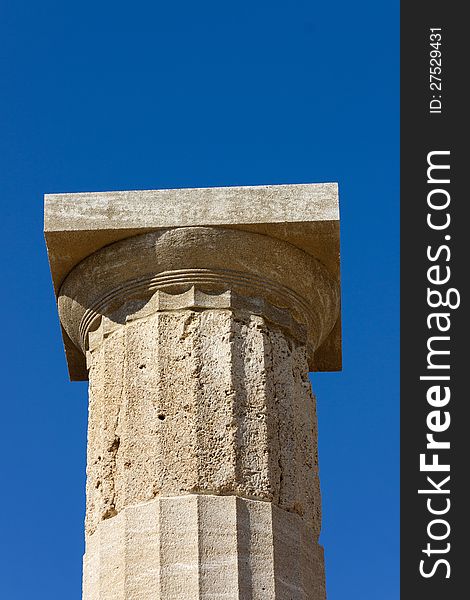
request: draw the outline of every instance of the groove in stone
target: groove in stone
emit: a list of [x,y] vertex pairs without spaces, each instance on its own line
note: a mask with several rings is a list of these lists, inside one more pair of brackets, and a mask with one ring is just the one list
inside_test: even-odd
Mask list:
[[87,503],[87,532],[92,533],[100,521],[117,513],[125,507],[160,496],[193,493],[231,494],[273,502],[288,511],[299,514],[318,533],[320,500],[315,456],[316,424],[311,391],[299,376],[307,369],[306,348],[258,315],[222,309],[206,309],[201,312],[185,309],[159,312],[119,326],[91,352],[90,383],[90,410]]

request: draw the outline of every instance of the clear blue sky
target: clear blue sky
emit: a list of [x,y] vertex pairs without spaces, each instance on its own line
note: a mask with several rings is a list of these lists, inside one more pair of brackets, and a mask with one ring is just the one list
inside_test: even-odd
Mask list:
[[340,374],[319,374],[314,378],[320,422],[320,457],[324,515],[322,541],[325,546],[328,600],[394,600],[398,598],[398,441],[398,219],[399,215],[398,2],[357,1],[161,2],[78,2],[2,0],[0,11],[0,166],[2,297],[2,401],[0,527],[0,598],[7,600],[80,600],[83,539],[87,385],[68,381],[42,232],[42,194],[54,192],[336,181],[340,183],[344,344],[344,371]]

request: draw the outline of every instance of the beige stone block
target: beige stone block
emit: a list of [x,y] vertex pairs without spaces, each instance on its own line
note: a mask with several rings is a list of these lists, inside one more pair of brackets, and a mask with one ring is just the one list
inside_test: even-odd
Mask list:
[[116,516],[100,523],[96,531],[87,537],[84,565],[84,600],[245,600],[325,600],[322,548],[317,543],[314,532],[295,514],[274,507],[269,503],[230,496],[188,495],[186,496],[157,498],[148,503],[127,507]]

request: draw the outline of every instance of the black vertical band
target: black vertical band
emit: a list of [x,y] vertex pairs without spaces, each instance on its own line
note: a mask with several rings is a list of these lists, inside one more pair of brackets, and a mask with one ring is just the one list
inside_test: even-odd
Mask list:
[[466,112],[468,81],[469,37],[461,3],[431,1],[421,3],[401,2],[401,13],[401,599],[406,600],[460,599],[470,593],[467,578],[470,571],[467,545],[470,468],[470,424],[467,418],[470,395],[465,375],[470,369],[466,364],[470,356],[468,306],[469,253],[470,228],[468,224],[470,196],[466,183],[469,174],[467,142],[469,122]]

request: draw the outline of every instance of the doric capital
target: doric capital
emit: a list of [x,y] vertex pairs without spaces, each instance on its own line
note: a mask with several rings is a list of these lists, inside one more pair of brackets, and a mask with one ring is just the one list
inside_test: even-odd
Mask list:
[[315,352],[333,328],[339,312],[339,295],[337,283],[320,262],[287,242],[256,233],[211,227],[187,227],[148,233],[122,240],[93,253],[72,270],[59,290],[59,312],[62,324],[70,340],[85,354],[89,345],[89,334],[99,328],[102,317],[117,325],[153,312],[190,308],[199,309],[215,307],[230,309],[244,309],[263,316],[272,322],[298,332],[305,330],[313,369]]
[[190,302],[190,294],[218,297],[227,309],[244,304],[251,312],[282,322],[298,333],[304,328],[308,340],[309,366],[311,370],[337,370],[341,368],[339,265],[339,231],[337,189],[335,184],[320,184],[135,192],[59,195],[46,197],[45,229],[52,274],[56,290],[70,375],[72,379],[87,379],[85,355],[88,349],[88,335],[100,327],[102,317],[116,324],[123,323],[144,311],[161,311],[161,293],[175,298],[165,300],[167,306]]

